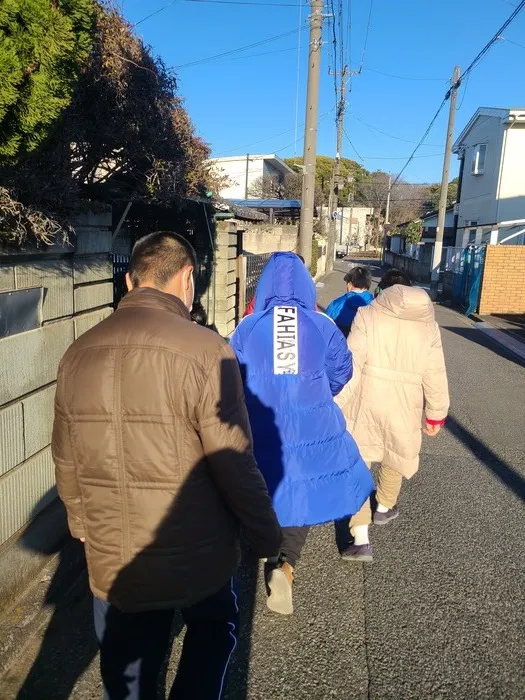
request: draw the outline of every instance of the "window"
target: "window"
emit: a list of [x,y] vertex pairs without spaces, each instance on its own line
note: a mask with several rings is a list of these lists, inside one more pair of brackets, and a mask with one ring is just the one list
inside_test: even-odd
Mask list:
[[477,144],[474,148],[473,152],[471,173],[474,175],[480,175],[485,172],[485,168],[487,148],[487,144]]

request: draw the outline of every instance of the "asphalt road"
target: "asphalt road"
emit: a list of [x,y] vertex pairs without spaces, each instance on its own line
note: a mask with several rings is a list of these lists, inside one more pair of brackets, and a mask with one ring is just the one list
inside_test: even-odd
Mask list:
[[[294,594],[296,612],[292,618],[281,618],[266,611],[261,574],[256,563],[246,564],[241,577],[241,598],[244,614],[244,625],[230,679],[227,700],[322,700],[326,698],[388,700],[518,700],[525,697],[524,605],[525,515],[525,372],[522,364],[476,330],[468,320],[441,306],[435,310],[442,330],[452,397],[451,415],[446,428],[435,441],[425,437],[420,471],[411,481],[405,482],[400,501],[401,516],[388,527],[371,530],[375,561],[369,565],[344,562],[338,556],[332,525],[313,529],[298,569]],[[24,651],[0,693],[2,700],[13,698],[33,665],[33,671],[19,697],[34,700],[88,699],[101,697],[93,640],[88,596],[80,595],[57,613],[48,631],[35,666],[40,640]],[[347,263],[337,263],[337,269],[319,290],[319,302],[324,305],[343,291],[342,272],[348,268]],[[169,674],[173,674],[180,651],[181,636],[175,642]]]

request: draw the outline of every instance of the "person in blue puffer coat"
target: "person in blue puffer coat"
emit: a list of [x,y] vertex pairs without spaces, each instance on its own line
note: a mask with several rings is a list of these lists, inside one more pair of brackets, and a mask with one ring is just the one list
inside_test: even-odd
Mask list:
[[335,322],[346,338],[348,337],[352,323],[360,307],[370,304],[374,298],[373,294],[369,291],[372,280],[372,276],[370,270],[363,266],[355,266],[345,275],[344,280],[347,286],[347,292],[330,303],[326,310],[326,314]]
[[359,511],[374,489],[373,479],[351,435],[347,431],[344,417],[333,399],[352,377],[352,358],[343,335],[331,319],[315,310],[316,292],[314,283],[302,261],[294,253],[275,253],[265,267],[256,290],[255,312],[240,323],[230,341],[241,367],[257,462],[266,481],[283,533],[281,556],[267,567],[268,607],[275,612],[289,614],[293,613],[292,596],[293,572],[305,541],[309,526],[344,518]]

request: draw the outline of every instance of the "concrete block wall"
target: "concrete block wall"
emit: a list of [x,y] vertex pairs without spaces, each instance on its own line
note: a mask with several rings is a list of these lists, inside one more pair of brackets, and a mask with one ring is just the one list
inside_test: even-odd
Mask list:
[[237,225],[234,221],[221,221],[216,224],[216,246],[214,279],[212,279],[209,291],[210,307],[215,309],[215,325],[219,333],[224,337],[230,336],[233,332],[239,317],[238,282],[238,267],[239,235]]
[[[112,313],[113,296],[111,248],[112,242],[110,213],[83,215],[68,246],[52,246],[45,250],[29,247],[15,250],[0,245],[0,293],[36,287],[44,289],[39,328],[29,331],[10,334],[0,338],[0,570],[4,561],[10,560],[12,568],[10,576],[0,577],[0,604],[9,602],[21,590],[34,567],[28,566],[21,543],[26,525],[41,513],[43,518],[56,498],[54,471],[50,447],[53,419],[53,407],[57,369],[61,358],[73,340]],[[65,528],[49,528],[44,523],[41,527],[47,538],[64,539]],[[37,556],[34,560],[40,568],[46,564],[45,558]],[[50,551],[50,542],[42,543],[42,551]]]
[[286,252],[291,251],[296,252],[298,244],[298,226],[294,225],[247,225],[243,233],[243,245],[245,253],[258,254],[262,254],[280,251]]
[[525,246],[487,245],[480,300],[479,313],[483,315],[494,314],[525,314],[525,288],[523,284],[523,278],[525,271]]

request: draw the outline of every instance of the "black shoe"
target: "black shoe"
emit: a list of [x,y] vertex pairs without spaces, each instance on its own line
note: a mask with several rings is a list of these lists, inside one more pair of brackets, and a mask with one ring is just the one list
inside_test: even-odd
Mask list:
[[395,505],[393,508],[384,513],[376,510],[373,516],[373,523],[376,525],[385,525],[399,516],[399,511]]
[[343,560],[352,561],[363,562],[367,562],[371,563],[373,560],[373,554],[372,549],[370,544],[358,545],[353,544],[342,551],[341,556]]

